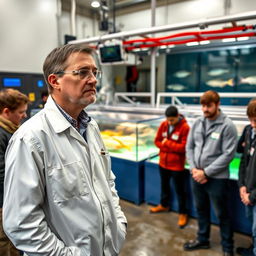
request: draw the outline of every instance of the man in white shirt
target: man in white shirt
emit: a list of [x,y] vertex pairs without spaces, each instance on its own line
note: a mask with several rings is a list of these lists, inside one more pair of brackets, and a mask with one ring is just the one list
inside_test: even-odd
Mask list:
[[70,44],[54,49],[46,58],[43,69],[50,95],[44,108],[21,126],[10,141],[6,156],[6,171],[3,219],[5,231],[15,246],[30,256],[36,255],[53,256],[73,256],[102,255],[109,256],[118,255],[125,239],[126,233],[126,219],[120,208],[118,195],[115,189],[114,176],[111,170],[110,157],[101,138],[96,122],[88,116],[84,109],[96,101],[96,84],[100,74],[95,63],[92,49],[82,44]]

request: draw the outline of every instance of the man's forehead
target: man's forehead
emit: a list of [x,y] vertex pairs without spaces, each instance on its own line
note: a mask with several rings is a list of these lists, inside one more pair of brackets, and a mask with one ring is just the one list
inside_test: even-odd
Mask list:
[[210,102],[206,103],[202,103],[201,105],[203,106],[210,107],[214,105],[218,105],[214,102]]
[[92,55],[88,53],[82,52],[73,52],[75,53],[70,53],[72,54],[68,57],[67,62],[69,64],[77,64],[79,62],[84,62],[86,63],[95,65],[95,61]]

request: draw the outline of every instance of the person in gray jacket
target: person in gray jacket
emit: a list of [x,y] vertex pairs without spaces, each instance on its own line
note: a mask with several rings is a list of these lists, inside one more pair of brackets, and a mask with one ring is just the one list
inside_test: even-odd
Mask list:
[[187,142],[186,149],[187,160],[191,169],[192,181],[192,186],[198,217],[198,230],[196,240],[188,242],[184,244],[184,250],[189,251],[199,249],[206,249],[210,247],[209,239],[210,233],[210,201],[212,202],[215,213],[219,220],[222,249],[225,256],[229,256],[233,255],[233,232],[227,206],[227,202],[229,175],[229,163],[232,160],[236,150],[237,134],[236,128],[232,122],[219,108],[220,102],[220,98],[217,92],[213,91],[207,91],[201,96],[200,101],[204,116],[197,119],[194,123],[190,131]]
[[50,95],[44,108],[21,126],[10,140],[6,155],[6,174],[4,188],[3,223],[5,232],[16,247],[23,251],[29,256],[41,255],[46,256],[114,256],[119,254],[126,236],[126,219],[120,207],[114,181],[115,177],[111,170],[110,156],[103,142],[96,122],[87,115],[84,108],[96,101],[96,84],[100,74],[95,63],[93,50],[83,44],[69,44],[56,48],[50,52],[45,61],[43,68]]

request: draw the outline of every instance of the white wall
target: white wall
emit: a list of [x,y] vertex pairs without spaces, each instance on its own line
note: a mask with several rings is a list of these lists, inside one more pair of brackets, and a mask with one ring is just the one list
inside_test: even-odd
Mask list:
[[[49,51],[58,45],[58,40],[57,21],[56,17],[57,11],[57,0],[0,0],[0,51],[1,55],[0,60],[0,72],[4,71],[19,72],[27,72],[42,73],[42,64]],[[224,15],[224,0],[192,0],[170,5],[157,8],[156,13],[156,26],[167,24],[184,22]],[[151,10],[145,10],[126,15],[116,17],[116,21],[117,25],[121,23],[124,25],[122,31],[126,31],[151,26]],[[98,31],[98,23],[86,17],[77,16],[77,22],[76,26],[78,39],[95,36]],[[256,10],[256,0],[232,0],[232,5],[230,10],[230,14],[248,11]],[[60,37],[64,42],[64,34],[70,34],[70,17],[69,13],[63,13],[60,20]]]
[[[80,39],[87,38],[95,36],[95,32],[97,24],[95,24],[94,20],[90,19],[91,18],[84,17],[77,15],[76,18],[76,33],[77,39]],[[64,35],[66,34],[70,35],[71,34],[70,15],[71,17],[70,13],[66,12],[63,12],[61,16],[60,23],[60,28],[61,42],[63,45],[64,41]]]
[[[202,19],[224,16],[225,12],[224,5],[224,0],[192,0],[179,3],[168,5],[168,7],[164,6],[156,8],[156,26],[164,25],[169,24],[174,24],[183,22],[196,21]],[[147,28],[151,26],[151,10],[145,10],[143,11],[135,12],[131,14],[124,15],[116,17],[116,23],[124,25],[123,30],[124,31],[132,30],[140,28]],[[243,12],[252,11],[256,10],[256,0],[231,0],[231,7],[228,14],[235,14]],[[244,22],[241,23],[244,24]]]
[[0,0],[0,68],[0,72],[4,71],[17,72],[25,72],[42,73],[42,64],[44,59],[51,49],[57,46],[57,34],[56,11],[56,0]]

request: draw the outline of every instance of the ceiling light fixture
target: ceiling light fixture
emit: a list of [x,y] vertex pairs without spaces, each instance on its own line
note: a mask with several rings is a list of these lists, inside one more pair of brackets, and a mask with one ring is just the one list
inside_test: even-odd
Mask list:
[[99,8],[100,6],[100,2],[96,0],[95,0],[91,2],[91,6],[94,8]]
[[223,41],[221,42],[235,42],[236,40],[236,38],[226,38],[221,40]]
[[185,44],[188,46],[196,46],[200,44],[197,42],[190,42]]
[[238,36],[237,41],[242,41],[249,40],[251,38],[247,37],[239,37]]
[[206,40],[198,42],[201,44],[199,45],[205,45],[210,44],[210,41],[209,40]]

